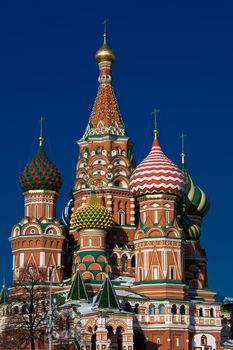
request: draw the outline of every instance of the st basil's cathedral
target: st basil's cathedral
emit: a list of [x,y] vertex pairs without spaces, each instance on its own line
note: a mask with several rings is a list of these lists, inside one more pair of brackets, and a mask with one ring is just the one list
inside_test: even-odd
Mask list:
[[[10,296],[18,292],[29,268],[43,276],[42,285],[51,282],[53,297],[60,300],[54,320],[53,349],[110,350],[221,350],[221,315],[220,304],[215,301],[215,292],[208,287],[206,254],[200,243],[201,223],[209,208],[209,200],[203,190],[195,183],[186,167],[184,149],[181,155],[181,168],[173,163],[164,153],[160,145],[157,126],[151,136],[151,151],[139,165],[135,164],[132,144],[119,110],[112,86],[112,65],[115,60],[115,53],[109,48],[104,33],[104,43],[95,55],[99,70],[97,94],[91,114],[82,138],[78,141],[79,149],[74,184],[70,200],[64,209],[61,220],[56,213],[56,203],[62,182],[59,171],[46,154],[42,133],[39,139],[39,147],[33,158],[25,167],[20,178],[20,184],[24,198],[24,217],[13,227],[10,238],[13,260],[13,280]],[[1,332],[4,328],[8,306],[6,289],[4,285],[0,296]],[[43,349],[49,349],[46,342]]]

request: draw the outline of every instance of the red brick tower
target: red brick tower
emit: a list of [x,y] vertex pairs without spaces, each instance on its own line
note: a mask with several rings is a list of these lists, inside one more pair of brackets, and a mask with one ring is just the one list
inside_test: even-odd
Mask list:
[[[132,246],[135,227],[135,208],[134,199],[129,190],[129,178],[135,166],[132,150],[132,145],[126,132],[125,127],[115,97],[112,86],[111,68],[115,58],[113,51],[107,46],[105,32],[103,45],[96,53],[95,57],[99,67],[99,87],[88,124],[82,139],[78,141],[80,150],[77,163],[76,177],[73,194],[74,202],[74,211],[84,204],[91,191],[90,187],[94,184],[97,197],[99,200],[114,216],[115,224],[113,228],[108,234],[106,240],[106,248],[111,256],[114,252],[113,260],[118,260],[120,268],[113,270],[117,274],[123,271],[126,274],[131,271],[131,258],[132,254],[129,247]],[[78,232],[74,230],[70,230],[76,242],[78,242]]]
[[184,298],[184,273],[183,269],[184,261],[184,245],[183,236],[176,220],[177,204],[182,196],[185,189],[185,178],[183,174],[175,164],[165,156],[159,144],[157,136],[157,129],[155,129],[155,137],[152,148],[149,154],[137,167],[131,177],[130,181],[131,191],[138,198],[140,215],[139,226],[135,234],[136,270],[136,279],[135,290],[143,294],[152,298]]
[[114,222],[112,213],[98,202],[95,192],[92,190],[86,204],[74,212],[72,216],[71,223],[72,228],[79,232],[78,239],[79,250],[74,252],[73,271],[75,274],[78,267],[81,272],[84,279],[97,280],[101,280],[105,277],[105,272],[108,267],[108,257],[106,253],[106,239],[107,231],[113,226]]
[[41,133],[39,140],[39,147],[34,157],[27,165],[24,169],[20,179],[20,185],[23,191],[24,201],[24,217],[13,227],[10,240],[13,256],[13,283],[27,279],[27,269],[32,268],[44,281],[48,281],[51,267],[59,267],[54,274],[54,282],[60,282],[63,277],[63,260],[64,242],[65,238],[63,233],[63,229],[59,221],[56,217],[56,202],[59,190],[61,186],[61,176],[58,170],[48,158],[44,150],[43,143],[43,138]]

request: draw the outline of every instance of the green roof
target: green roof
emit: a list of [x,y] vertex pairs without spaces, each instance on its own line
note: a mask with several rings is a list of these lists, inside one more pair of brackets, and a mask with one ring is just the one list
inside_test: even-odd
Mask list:
[[115,309],[120,310],[120,307],[118,298],[110,280],[108,276],[106,276],[106,278],[103,284],[101,289],[99,290],[95,303],[100,309]]
[[82,276],[81,272],[78,269],[71,285],[70,291],[69,291],[67,299],[74,300],[84,300],[88,301],[88,297],[86,289]]
[[0,304],[4,304],[8,302],[8,296],[7,289],[5,285],[5,282],[2,287],[2,289],[0,295]]

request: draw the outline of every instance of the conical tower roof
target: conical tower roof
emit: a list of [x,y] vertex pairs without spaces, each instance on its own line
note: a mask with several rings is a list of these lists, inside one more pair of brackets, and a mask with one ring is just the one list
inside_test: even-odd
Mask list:
[[120,307],[118,298],[110,280],[108,276],[106,276],[106,278],[102,286],[97,295],[97,297],[95,303],[100,309],[109,309],[120,310]]
[[8,302],[8,296],[7,289],[5,283],[3,283],[2,289],[0,295],[0,304],[4,304]]
[[91,114],[89,120],[86,130],[83,136],[83,139],[86,139],[90,136],[98,136],[109,135],[126,136],[125,126],[122,119],[116,99],[114,93],[111,82],[111,67],[114,60],[115,56],[113,52],[108,46],[106,40],[106,33],[104,33],[104,42],[102,46],[96,53],[96,59],[99,66],[99,86],[97,94]]
[[70,291],[69,291],[67,299],[75,301],[75,300],[84,301],[88,301],[88,297],[86,289],[82,276],[81,272],[78,269],[71,284],[71,286]]

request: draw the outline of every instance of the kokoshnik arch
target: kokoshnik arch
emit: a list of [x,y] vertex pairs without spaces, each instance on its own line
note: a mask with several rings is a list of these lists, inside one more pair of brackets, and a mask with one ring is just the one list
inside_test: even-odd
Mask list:
[[[181,169],[164,154],[159,143],[157,125],[155,128],[151,151],[139,165],[135,164],[132,145],[119,110],[112,86],[112,65],[116,56],[107,44],[105,32],[103,44],[95,56],[99,68],[98,91],[87,126],[82,138],[78,142],[79,148],[74,185],[71,199],[65,207],[60,221],[56,216],[56,201],[61,185],[61,176],[58,170],[46,155],[41,134],[37,153],[24,169],[20,181],[24,197],[24,216],[12,229],[10,240],[13,257],[13,286],[10,292],[11,296],[21,291],[22,283],[26,281],[28,268],[33,269],[34,273],[43,276],[42,285],[49,282],[51,266],[56,267],[52,284],[52,294],[60,300],[54,325],[53,344],[58,349],[64,343],[65,349],[130,350],[145,349],[220,350],[221,315],[220,306],[214,299],[215,293],[208,287],[205,250],[200,246],[201,222],[208,211],[209,203],[207,196],[194,182],[185,165],[185,157],[183,149]],[[2,333],[7,322],[8,297],[4,286],[1,293]]]

